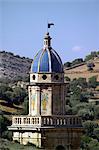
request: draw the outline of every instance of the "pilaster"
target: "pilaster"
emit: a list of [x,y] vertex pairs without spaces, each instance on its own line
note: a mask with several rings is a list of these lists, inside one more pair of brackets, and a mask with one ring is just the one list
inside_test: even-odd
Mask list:
[[41,115],[41,107],[40,109],[41,105],[40,103],[42,103],[40,101],[41,97],[40,99],[41,95],[41,93],[39,85],[36,89],[37,101],[37,115]]
[[31,93],[32,91],[30,86],[28,87],[29,99],[29,115],[31,115]]
[[48,115],[52,115],[52,87],[50,87],[48,88],[49,96],[49,105],[48,103],[49,106],[48,111]]

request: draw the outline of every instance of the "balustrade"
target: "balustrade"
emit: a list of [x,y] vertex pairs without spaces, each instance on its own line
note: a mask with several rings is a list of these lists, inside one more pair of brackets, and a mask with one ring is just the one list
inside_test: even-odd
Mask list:
[[16,116],[14,116],[12,120],[14,122],[11,124],[16,125],[32,125],[37,126],[35,125],[44,126],[72,126],[81,125],[81,119],[79,117],[67,116],[45,116],[37,117],[27,116],[28,117],[21,116],[17,117],[19,116],[14,117]]
[[60,117],[52,116],[53,117],[49,116],[51,117],[47,116],[42,116],[41,121],[42,119],[42,126],[55,126],[53,125],[58,126],[64,126],[69,125],[67,126],[71,125],[69,126],[74,125],[80,125],[81,123],[81,119],[77,117],[70,117],[72,116],[66,117],[67,116],[64,117],[60,116],[62,117],[58,116]]
[[27,117],[19,116],[21,117],[16,116],[15,118],[15,115],[12,119],[12,124],[15,125],[39,125],[40,123],[41,118],[39,117]]

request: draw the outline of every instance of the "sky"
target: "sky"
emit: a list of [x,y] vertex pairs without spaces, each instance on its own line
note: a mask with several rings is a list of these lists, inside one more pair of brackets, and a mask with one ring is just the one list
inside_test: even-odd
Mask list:
[[92,51],[99,50],[99,0],[0,0],[0,51],[4,50],[9,52],[13,52],[16,56],[17,55],[28,57],[33,59],[36,54],[43,46],[43,40],[44,36],[47,31],[47,23],[49,22],[54,23],[54,26],[53,26],[48,30],[52,39],[52,45],[53,49],[55,49],[60,56],[63,62],[71,61],[77,58],[83,58],[87,55]]

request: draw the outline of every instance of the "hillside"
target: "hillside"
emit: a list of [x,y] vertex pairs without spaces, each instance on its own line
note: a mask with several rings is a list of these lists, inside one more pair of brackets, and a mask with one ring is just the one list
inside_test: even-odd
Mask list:
[[[0,81],[8,80],[8,82],[12,80],[13,81],[20,81],[20,80],[24,81],[28,81],[29,77],[30,68],[32,60],[28,58],[17,56],[19,55],[14,55],[13,53],[9,52],[1,51],[0,54]],[[77,59],[72,62],[72,64],[76,62],[77,63],[79,63],[78,64],[68,67],[67,68],[64,64],[64,68],[65,76],[67,76],[72,79],[82,77],[87,78],[87,79],[93,76],[97,76],[98,82],[99,80],[99,54],[98,57],[95,57],[97,52],[93,52],[89,55],[85,57],[88,58],[86,59],[87,61],[83,61],[82,59]],[[94,65],[93,69],[89,71],[88,68],[87,64],[90,63],[90,62],[94,64]],[[89,60],[87,60],[87,59],[92,58]],[[79,61],[77,62],[75,61]]]
[[[64,68],[65,76],[68,76],[72,81],[72,79],[82,77],[87,79],[87,80],[91,77],[93,76],[97,76],[97,80],[99,81],[99,57],[97,57],[92,60],[79,64],[72,67],[66,68],[67,67]],[[89,70],[88,68],[88,64],[90,64],[90,63],[94,64],[94,65],[93,69]]]
[[28,80],[30,68],[32,60],[28,58],[17,56],[19,55],[14,55],[14,54],[9,52],[1,51],[0,54],[0,79],[1,81],[5,79],[8,80],[17,81],[22,79],[23,80]]

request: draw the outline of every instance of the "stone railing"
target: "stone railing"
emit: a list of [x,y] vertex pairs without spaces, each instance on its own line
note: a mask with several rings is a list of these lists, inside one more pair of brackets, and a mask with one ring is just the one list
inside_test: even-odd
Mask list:
[[12,119],[12,125],[41,125],[41,117],[37,117],[27,116],[13,116]]
[[48,126],[81,126],[81,118],[74,116],[42,116],[38,117],[26,116],[13,116],[12,121],[12,125],[25,126],[27,125],[30,126],[28,125],[33,126],[41,126],[39,127]]
[[73,116],[75,117],[71,116],[42,116],[42,126],[74,126],[81,125],[81,118],[77,117]]

